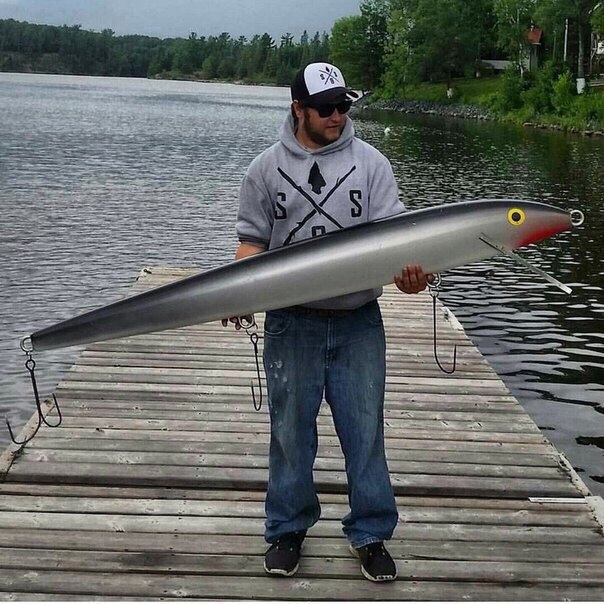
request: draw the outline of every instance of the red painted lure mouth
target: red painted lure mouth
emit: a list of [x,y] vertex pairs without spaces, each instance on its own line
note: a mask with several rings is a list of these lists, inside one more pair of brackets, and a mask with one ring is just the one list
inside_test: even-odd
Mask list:
[[518,247],[523,247],[532,243],[535,243],[542,240],[567,230],[569,230],[570,222],[564,225],[562,224],[541,228],[528,233],[526,237],[519,242]]
[[584,221],[584,214],[579,210],[572,210],[568,213],[559,217],[560,219],[554,224],[544,225],[540,228],[538,228],[527,234],[519,243],[519,248],[542,240],[562,232],[581,225]]

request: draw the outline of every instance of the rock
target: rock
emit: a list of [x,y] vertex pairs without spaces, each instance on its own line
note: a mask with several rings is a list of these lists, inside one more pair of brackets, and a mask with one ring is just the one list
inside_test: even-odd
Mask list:
[[452,104],[443,104],[427,101],[409,101],[393,99],[395,100],[382,100],[366,105],[367,109],[393,110],[405,113],[422,113],[445,116],[487,120],[494,119],[489,110],[483,107],[470,105]]

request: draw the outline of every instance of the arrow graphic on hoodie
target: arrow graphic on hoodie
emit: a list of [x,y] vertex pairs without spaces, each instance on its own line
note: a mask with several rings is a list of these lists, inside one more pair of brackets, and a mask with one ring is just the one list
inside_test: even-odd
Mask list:
[[294,237],[307,222],[318,213],[324,216],[340,229],[344,228],[340,224],[323,209],[323,207],[333,194],[357,168],[354,165],[345,175],[339,178],[333,188],[327,194],[323,200],[318,204],[280,168],[277,168],[281,176],[288,182],[310,202],[314,209],[309,212],[302,220],[298,222],[297,226],[290,232],[283,245],[287,245],[291,243]]

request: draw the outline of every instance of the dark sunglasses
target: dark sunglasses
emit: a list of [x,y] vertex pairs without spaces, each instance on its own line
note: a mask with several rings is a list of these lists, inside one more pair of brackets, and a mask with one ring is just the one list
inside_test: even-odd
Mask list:
[[342,115],[347,113],[351,107],[353,101],[346,100],[336,104],[325,104],[315,105],[309,104],[305,106],[316,110],[321,118],[327,118],[331,116],[337,108],[337,111]]

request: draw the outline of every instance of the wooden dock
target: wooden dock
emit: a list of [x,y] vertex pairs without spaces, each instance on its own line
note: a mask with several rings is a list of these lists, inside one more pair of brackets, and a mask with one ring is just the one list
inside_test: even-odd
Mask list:
[[[452,377],[440,372],[433,361],[430,295],[404,296],[389,287],[381,300],[388,341],[388,368],[385,422],[387,454],[401,519],[389,548],[398,563],[399,577],[395,583],[378,585],[363,579],[341,531],[340,519],[348,512],[343,461],[327,405],[319,419],[320,444],[315,474],[324,516],[309,533],[298,575],[290,579],[266,577],[263,570],[264,491],[267,478],[269,425],[266,401],[260,413],[253,410],[250,391],[256,365],[247,335],[212,323],[88,346],[55,390],[64,418],[61,428],[43,428],[26,448],[9,447],[0,458],[0,600],[272,599],[287,600],[604,600],[604,542],[601,499],[592,496],[556,449],[550,444],[453,319],[445,321],[439,309],[439,349],[446,362],[455,342],[458,346],[458,369]],[[182,270],[145,269],[133,289],[137,291],[190,274]],[[35,423],[33,417],[20,436],[28,435]]]

